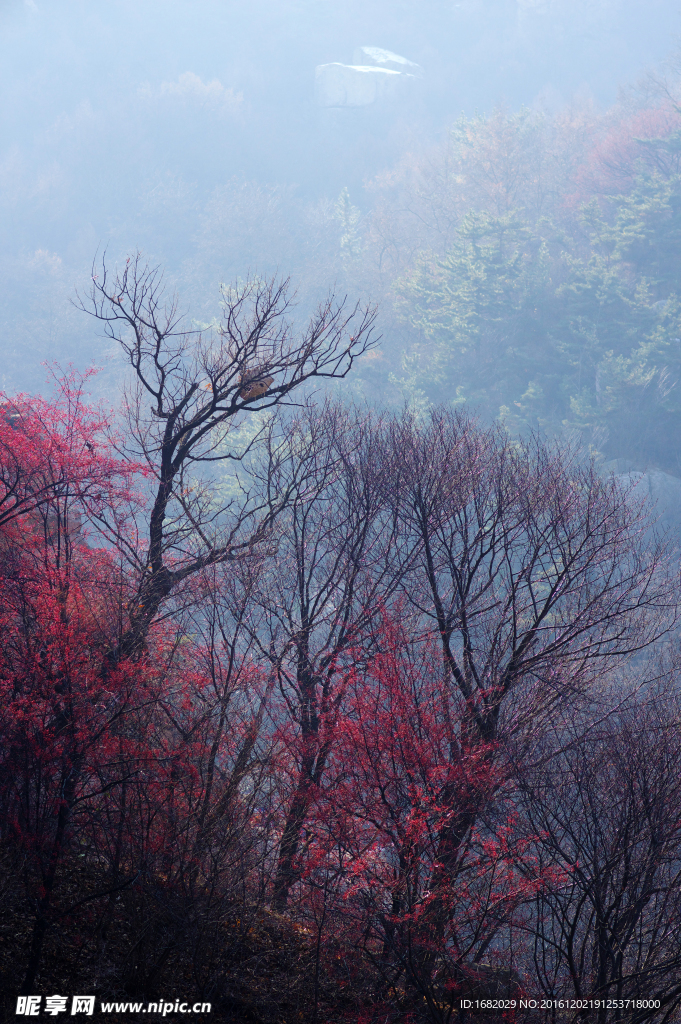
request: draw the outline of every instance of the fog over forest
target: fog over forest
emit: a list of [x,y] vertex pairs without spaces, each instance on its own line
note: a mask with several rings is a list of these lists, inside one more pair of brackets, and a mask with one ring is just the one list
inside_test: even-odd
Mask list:
[[[94,325],[70,306],[74,288],[87,282],[94,253],[105,249],[113,262],[136,249],[163,266],[191,316],[206,323],[219,313],[218,284],[251,274],[291,276],[305,310],[331,287],[380,303],[385,378],[391,370],[400,377],[403,354],[413,357],[423,332],[394,315],[394,287],[420,248],[442,250],[453,238],[420,232],[403,224],[411,199],[399,185],[417,168],[438,163],[457,119],[495,114],[552,118],[570,109],[586,123],[607,112],[620,94],[671,54],[680,25],[678,4],[660,0],[484,0],[397,2],[255,0],[247,6],[223,2],[69,3],[5,0],[0,14],[3,43],[2,218],[2,386],[8,391],[40,389],[44,379],[43,360],[110,367],[113,351],[99,340]],[[420,64],[424,75],[394,101],[350,108],[322,107],[315,100],[315,66],[333,62],[351,64],[357,46],[381,46]],[[393,267],[386,267],[385,241],[376,242],[378,210],[411,235]],[[351,260],[338,200],[346,189],[354,239]],[[575,162],[588,159],[590,144],[574,137]],[[97,386],[108,393],[114,386],[105,372]],[[522,208],[524,200],[515,195],[506,207]],[[470,207],[480,206],[479,197],[467,196]]]
[[107,1022],[198,1019],[233,1024],[681,1024],[681,0],[5,0],[0,7],[3,113],[0,154],[0,1021],[82,1015]]

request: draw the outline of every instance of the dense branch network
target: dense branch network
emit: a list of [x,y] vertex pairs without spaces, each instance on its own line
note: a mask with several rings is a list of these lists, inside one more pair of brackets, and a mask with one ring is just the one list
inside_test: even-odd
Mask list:
[[236,512],[233,505],[217,506],[197,472],[201,466],[227,460],[243,460],[262,435],[257,429],[247,445],[230,444],[229,424],[242,422],[243,414],[257,415],[264,434],[276,429],[267,414],[311,382],[345,377],[357,359],[371,346],[376,311],[327,298],[299,335],[288,320],[291,307],[288,283],[252,281],[227,291],[221,327],[207,336],[186,328],[175,298],[165,298],[161,270],[146,266],[139,254],[128,259],[124,267],[111,273],[103,258],[97,274],[93,268],[91,292],[78,305],[103,325],[106,335],[119,343],[133,370],[133,384],[126,399],[129,434],[135,445],[134,456],[144,460],[156,485],[147,521],[140,529],[147,537],[139,569],[139,586],[130,606],[130,626],[114,656],[126,656],[139,647],[161,605],[177,584],[206,566],[231,559],[263,542],[290,494],[268,492],[261,501],[245,494]]

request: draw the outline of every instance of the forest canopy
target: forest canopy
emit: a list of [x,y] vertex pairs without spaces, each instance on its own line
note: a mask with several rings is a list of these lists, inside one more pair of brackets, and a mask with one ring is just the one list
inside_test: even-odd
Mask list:
[[[4,988],[13,1002],[46,987],[87,986],[105,1000],[191,999],[213,1006],[222,1019],[285,1020],[292,1010],[303,1019],[446,1022],[472,1000],[519,1008],[535,992],[557,1000],[624,1000],[630,1011],[603,1020],[664,1021],[681,1003],[678,795],[681,787],[675,654],[666,642],[676,618],[677,584],[671,552],[651,533],[647,504],[569,443],[517,438],[449,407],[393,415],[304,396],[305,382],[320,374],[342,375],[370,341],[371,318],[327,304],[301,340],[287,331],[281,290],[271,283],[232,297],[217,345],[206,346],[180,330],[154,271],[132,261],[116,276],[94,278],[90,309],[123,343],[132,367],[127,428],[118,428],[87,404],[77,376],[65,377],[53,403],[26,396],[4,403],[0,420],[1,595],[0,828],[4,919],[24,922],[13,946],[0,954]],[[220,466],[238,461],[229,489],[220,489]]]
[[[627,458],[640,468],[652,464],[678,474],[679,299],[678,224],[681,182],[679,164],[681,122],[675,105],[669,103],[597,117],[581,111],[548,117],[527,111],[460,120],[446,146],[431,161],[406,164],[397,185],[392,181],[379,190],[379,208],[371,227],[389,276],[396,317],[405,323],[411,343],[403,358],[402,389],[426,400],[471,404],[487,417],[500,418],[512,429],[578,430],[611,458]],[[395,226],[392,203],[401,209]]]

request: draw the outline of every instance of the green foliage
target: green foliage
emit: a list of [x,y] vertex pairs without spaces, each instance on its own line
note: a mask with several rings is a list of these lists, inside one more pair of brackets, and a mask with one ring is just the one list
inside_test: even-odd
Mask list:
[[[410,271],[397,283],[399,313],[422,339],[411,355],[410,388],[423,391],[430,401],[471,402],[489,417],[502,417],[511,429],[539,428],[554,431],[569,427],[607,436],[607,453],[677,469],[681,462],[681,445],[677,440],[681,423],[681,215],[681,174],[650,169],[637,176],[629,193],[596,198],[582,206],[580,218],[531,217],[526,209],[497,216],[481,209],[469,209],[459,221],[454,242],[443,256],[421,251]],[[678,148],[676,134],[666,142]],[[650,147],[666,140],[649,140]],[[519,133],[527,127],[518,121]]]
[[344,187],[335,204],[335,215],[341,227],[340,244],[341,254],[344,262],[356,259],[361,253],[361,241],[359,227],[361,216],[360,210],[351,203],[348,188]]
[[494,412],[522,397],[535,402],[543,387],[536,375],[537,359],[542,359],[539,308],[546,294],[550,270],[547,241],[516,214],[499,217],[472,211],[463,218],[454,247],[441,259],[424,253],[412,274],[401,283],[402,312],[420,329],[427,342],[428,357],[422,367],[422,386],[436,399],[470,400]]

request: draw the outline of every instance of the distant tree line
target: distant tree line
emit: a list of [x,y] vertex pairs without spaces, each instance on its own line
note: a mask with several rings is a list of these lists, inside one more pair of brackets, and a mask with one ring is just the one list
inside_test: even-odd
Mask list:
[[599,115],[587,107],[546,115],[525,111],[461,119],[440,148],[410,157],[372,187],[373,209],[366,219],[357,269],[370,278],[402,347],[402,371],[392,369],[392,383],[414,403],[469,403],[485,417],[500,418],[513,430],[577,431],[609,458],[627,458],[641,468],[651,463],[672,473],[679,473],[681,336],[679,239],[681,200],[681,119],[672,86],[659,83],[644,94],[632,93],[621,105]]

